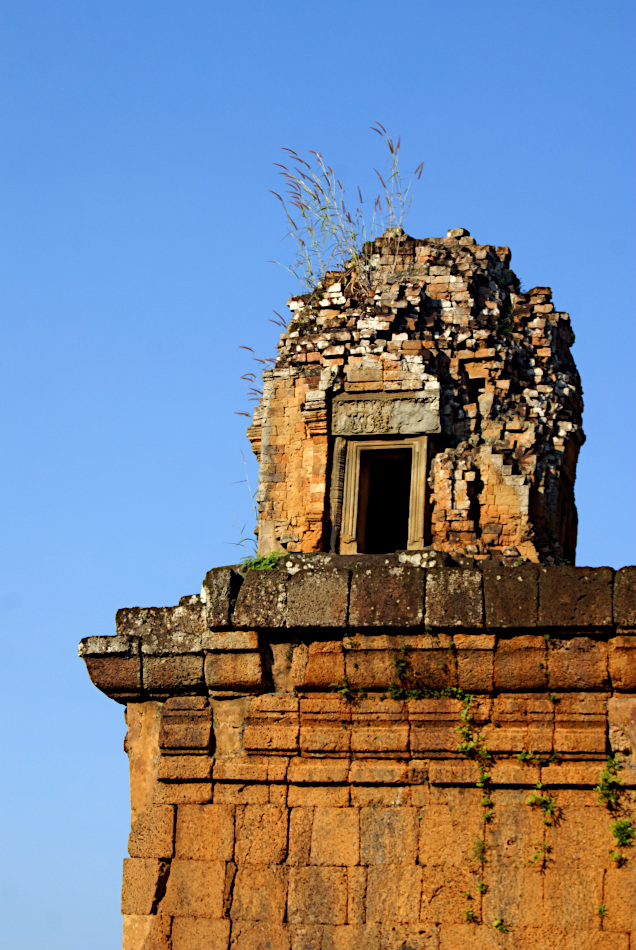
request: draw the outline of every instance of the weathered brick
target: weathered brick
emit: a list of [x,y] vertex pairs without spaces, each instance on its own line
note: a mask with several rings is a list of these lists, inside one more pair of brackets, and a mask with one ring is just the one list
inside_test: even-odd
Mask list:
[[178,806],[177,815],[175,850],[176,857],[210,861],[228,861],[232,859],[234,847],[234,810],[230,805],[209,804],[185,805]]
[[161,878],[164,874],[165,864],[154,858],[126,858],[123,865],[122,910],[122,914],[146,915],[151,914]]
[[217,920],[208,918],[186,917],[175,917],[172,926],[172,950],[213,950],[227,950],[230,933],[230,920]]
[[238,653],[208,653],[205,659],[205,681],[209,689],[216,692],[226,690],[242,692],[259,692],[264,685],[265,675],[263,669],[263,661],[260,653],[255,651],[245,651]]
[[265,805],[249,805],[237,807],[236,826],[236,861],[240,864],[265,864],[274,865],[281,864],[285,859],[287,852],[288,828],[288,810],[284,807],[269,804]]
[[360,859],[360,841],[359,810],[353,807],[343,808],[319,807],[315,809],[312,833],[310,856],[310,863],[314,865],[327,865],[351,867],[357,865]]
[[589,689],[593,690],[607,688],[608,684],[608,664],[606,643],[581,636],[551,640],[548,645],[548,680],[551,689]]
[[154,806],[150,805],[142,812],[134,823],[129,836],[128,849],[130,857],[141,858],[171,858],[174,852],[174,835],[175,815],[173,806]]
[[342,924],[346,923],[347,901],[347,873],[344,868],[326,867],[292,867],[289,872],[288,920],[293,923],[311,923]]
[[546,688],[548,683],[546,641],[540,636],[523,635],[498,640],[495,651],[494,678],[495,688],[502,690],[526,691]]
[[218,861],[173,859],[167,883],[165,896],[162,902],[162,910],[173,917],[184,916],[214,918],[222,918],[225,883],[225,863]]
[[255,865],[249,865],[238,868],[234,884],[231,914],[232,920],[246,920],[269,921],[281,924],[285,916],[287,893],[287,869],[278,867],[266,867]]
[[611,638],[608,642],[608,666],[610,679],[614,689],[630,691],[636,691],[636,636],[619,636]]

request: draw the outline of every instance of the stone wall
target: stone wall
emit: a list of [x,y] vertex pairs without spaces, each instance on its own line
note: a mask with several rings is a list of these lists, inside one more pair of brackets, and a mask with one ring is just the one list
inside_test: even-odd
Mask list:
[[[369,248],[376,287],[372,296],[362,296],[353,271],[331,274],[313,294],[289,300],[293,316],[281,338],[276,365],[264,373],[263,394],[247,434],[259,459],[259,551],[350,553],[339,544],[339,468],[334,463],[339,426],[334,407],[342,396],[384,399],[418,394],[435,402],[436,420],[421,422],[420,433],[429,434],[425,542],[438,550],[480,558],[523,557],[533,561],[575,560],[577,525],[573,486],[579,449],[584,440],[581,424],[582,390],[570,350],[574,338],[567,313],[555,311],[550,288],[538,286],[524,293],[510,265],[510,249],[479,244],[463,229],[452,229],[446,237],[418,240],[402,235],[397,254],[392,231]],[[390,439],[402,431],[399,425],[387,428],[379,411],[357,420],[359,433],[367,438],[377,431]]]
[[250,571],[244,578],[229,567],[209,572],[199,594],[174,607],[119,610],[116,636],[85,639],[79,648],[95,685],[127,708],[132,820],[123,890],[124,950],[515,950],[635,950],[636,874],[632,847],[619,847],[611,826],[628,833],[636,813],[636,570],[463,562],[449,566],[444,555],[431,555],[427,570],[390,557],[344,558],[319,555],[284,557],[275,571]]

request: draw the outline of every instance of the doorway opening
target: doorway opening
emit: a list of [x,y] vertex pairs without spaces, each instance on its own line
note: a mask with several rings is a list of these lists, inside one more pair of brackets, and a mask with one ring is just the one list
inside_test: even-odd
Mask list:
[[359,553],[377,554],[388,553],[406,549],[408,544],[412,461],[412,448],[389,449],[360,451],[360,462],[357,533],[357,549]]

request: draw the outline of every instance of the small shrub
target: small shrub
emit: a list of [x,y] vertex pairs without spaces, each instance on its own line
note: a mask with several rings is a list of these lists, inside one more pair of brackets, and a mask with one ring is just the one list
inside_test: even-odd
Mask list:
[[621,764],[617,757],[609,755],[606,759],[606,765],[599,777],[599,782],[595,789],[597,793],[599,802],[611,811],[617,807],[620,797],[620,787],[623,783],[619,775]]
[[283,552],[272,552],[266,555],[259,555],[242,559],[239,564],[241,574],[245,575],[249,570],[271,571],[276,569],[280,560],[286,556]]
[[620,848],[624,848],[632,846],[636,833],[636,827],[629,818],[619,818],[610,824],[610,828]]

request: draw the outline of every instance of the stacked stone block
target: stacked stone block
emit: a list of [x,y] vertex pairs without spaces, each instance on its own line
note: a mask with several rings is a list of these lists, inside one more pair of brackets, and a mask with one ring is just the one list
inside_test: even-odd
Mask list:
[[[596,787],[610,752],[621,762],[620,813],[636,815],[636,571],[468,562],[453,566],[413,567],[395,557],[354,559],[316,555],[286,557],[275,571],[240,574],[228,567],[208,573],[200,596],[186,597],[178,607],[120,610],[116,636],[83,640],[81,651],[95,684],[127,707],[133,821],[123,889],[124,950],[399,950],[485,948],[632,950],[636,880],[630,848],[622,864],[611,858],[613,813],[599,803]],[[488,778],[481,788],[478,761],[458,749],[467,693],[470,697],[470,729],[489,749]],[[537,794],[555,802],[555,814],[544,824],[542,810],[527,803]]]
[[574,561],[577,523],[573,489],[578,451],[583,441],[581,384],[569,350],[574,340],[567,313],[555,311],[549,287],[536,287],[524,293],[510,266],[509,248],[478,245],[465,229],[454,229],[444,238],[417,240],[402,235],[397,254],[395,233],[388,233],[369,248],[376,288],[371,296],[361,295],[352,270],[329,275],[315,293],[290,300],[293,316],[286,332],[282,333],[276,365],[264,374],[263,395],[247,434],[260,461],[259,492],[259,550],[330,551],[333,514],[328,500],[333,439],[330,434],[332,399],[340,393],[408,393],[439,385],[442,399],[441,432],[431,443],[429,470],[430,544],[437,550],[481,558],[523,557],[533,561]]

